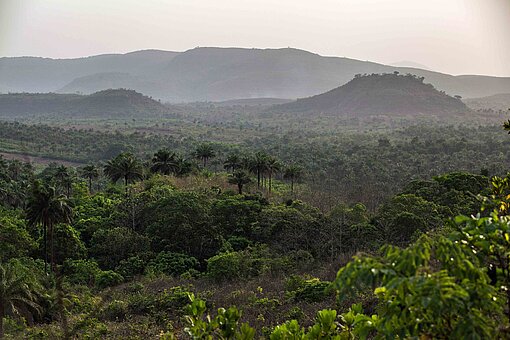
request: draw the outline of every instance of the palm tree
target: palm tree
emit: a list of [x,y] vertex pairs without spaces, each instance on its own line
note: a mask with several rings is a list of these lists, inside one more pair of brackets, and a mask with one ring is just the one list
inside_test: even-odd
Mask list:
[[143,167],[139,160],[130,153],[122,153],[114,158],[108,161],[104,167],[104,172],[107,177],[114,183],[123,178],[125,187],[127,194],[127,187],[129,182],[133,182],[137,180],[143,179]]
[[228,155],[223,164],[226,170],[231,169],[233,175],[236,169],[240,168],[242,164],[242,161],[240,157],[237,153],[232,153]]
[[176,154],[171,152],[166,149],[161,149],[155,153],[152,159],[152,163],[151,170],[154,173],[158,172],[163,174],[168,175],[176,171],[177,167]]
[[82,176],[88,179],[89,188],[89,192],[92,192],[92,180],[98,178],[99,176],[99,172],[98,168],[94,165],[90,164],[91,165],[84,166],[81,170],[81,172]]
[[182,177],[187,175],[192,172],[196,164],[195,164],[189,160],[177,154],[176,159],[176,166],[175,175],[179,177]]
[[303,169],[302,167],[298,165],[292,164],[285,169],[284,173],[284,177],[285,179],[289,179],[291,182],[291,191],[293,194],[294,190],[294,182],[299,179],[302,175],[303,173]]
[[257,187],[260,188],[261,178],[263,174],[267,169],[267,165],[268,155],[263,152],[257,152],[251,160],[251,161],[249,165],[249,170],[256,174],[257,176]]
[[0,263],[0,340],[4,335],[3,319],[6,312],[11,314],[18,315],[23,312],[31,310],[40,313],[41,307],[36,303],[37,295],[37,291],[41,289],[39,282],[35,278],[28,269],[23,267],[19,262],[11,261],[4,264]]
[[238,192],[241,196],[242,192],[243,186],[250,183],[251,179],[247,171],[242,169],[240,170],[235,170],[233,174],[229,175],[229,177],[228,181],[230,184],[234,184],[238,186]]
[[207,143],[203,143],[198,146],[194,153],[195,158],[200,159],[203,163],[203,167],[205,168],[209,159],[215,157],[215,152],[211,144]]
[[48,232],[50,237],[51,257],[51,266],[53,271],[55,268],[54,235],[54,226],[59,223],[70,223],[72,216],[72,209],[67,198],[63,195],[57,195],[55,189],[52,187],[43,185],[39,180],[33,183],[32,195],[28,201],[27,218],[30,225],[35,226],[39,225],[43,227],[43,235],[45,262],[45,271],[47,268],[47,248]]
[[272,179],[273,175],[280,172],[282,168],[282,164],[274,157],[269,157],[267,158],[266,167],[266,171],[268,175],[269,183],[269,192],[271,192],[272,186]]
[[70,196],[70,189],[72,181],[71,176],[68,169],[65,165],[60,165],[56,170],[55,174],[55,178],[62,189],[65,189],[68,197]]

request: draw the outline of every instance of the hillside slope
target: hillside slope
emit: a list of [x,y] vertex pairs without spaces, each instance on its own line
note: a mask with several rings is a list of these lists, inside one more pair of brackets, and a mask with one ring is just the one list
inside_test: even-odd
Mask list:
[[108,118],[168,114],[172,112],[169,108],[154,100],[142,94],[132,90],[118,89],[103,90],[90,95],[64,94],[47,93],[41,94],[32,94],[28,93],[8,94],[0,95],[0,117],[14,117],[33,116],[51,114],[67,115],[77,117],[104,117]]
[[316,113],[348,114],[357,115],[392,114],[402,115],[460,113],[470,111],[463,102],[435,89],[431,84],[424,83],[422,78],[409,75],[387,74],[373,74],[366,76],[357,76],[346,84],[322,94],[302,99],[286,104],[278,105],[273,108],[277,111],[301,113],[305,112]]

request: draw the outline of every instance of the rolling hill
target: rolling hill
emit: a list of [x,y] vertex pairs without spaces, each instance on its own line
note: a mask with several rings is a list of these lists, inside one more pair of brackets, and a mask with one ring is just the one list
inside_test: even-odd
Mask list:
[[393,74],[375,74],[364,76],[357,76],[346,84],[319,95],[301,99],[285,104],[274,106],[275,111],[298,113],[325,113],[332,114],[365,115],[390,114],[397,115],[436,114],[462,113],[470,111],[462,101],[437,90],[430,84],[423,83],[423,78],[410,75],[401,75]]
[[65,94],[45,93],[41,94],[21,93],[0,95],[0,117],[13,117],[35,116],[52,114],[65,115],[76,117],[107,117],[105,118],[133,117],[143,115],[154,115],[171,114],[172,110],[168,107],[163,105],[157,101],[133,90],[117,89],[111,89],[94,93],[90,95]]
[[254,49],[202,47],[179,53],[155,50],[139,51],[120,55],[103,55],[74,59],[54,59],[29,57],[13,58],[0,58],[0,92],[49,92],[90,94],[108,88],[129,88],[166,101],[176,102],[221,101],[244,98],[295,98],[311,96],[348,82],[357,74],[390,73],[396,70],[403,74],[408,73],[423,77],[437,88],[451,95],[460,95],[464,97],[479,97],[510,92],[510,77],[497,77],[470,75],[454,76],[417,68],[391,66],[371,62],[339,57],[327,57],[294,48],[270,49]]
[[503,111],[510,110],[510,93],[501,93],[503,94],[498,94],[490,96],[478,98],[469,98],[464,100],[467,106],[473,109],[479,110],[483,110],[490,109],[497,111],[501,110]]

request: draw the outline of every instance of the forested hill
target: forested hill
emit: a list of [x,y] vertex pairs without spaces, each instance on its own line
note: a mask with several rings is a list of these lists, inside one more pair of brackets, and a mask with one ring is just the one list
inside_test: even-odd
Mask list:
[[357,75],[348,83],[322,94],[297,100],[290,103],[275,106],[273,110],[285,112],[300,112],[367,115],[384,114],[410,115],[419,114],[440,114],[461,113],[469,111],[465,104],[460,100],[437,90],[430,84],[424,83],[424,78],[411,75],[400,75],[396,73],[386,74]]
[[40,94],[21,93],[0,95],[0,117],[17,117],[52,114],[67,115],[75,117],[123,117],[171,114],[171,110],[157,101],[133,90],[119,89],[109,89],[89,95],[63,94],[48,93]]

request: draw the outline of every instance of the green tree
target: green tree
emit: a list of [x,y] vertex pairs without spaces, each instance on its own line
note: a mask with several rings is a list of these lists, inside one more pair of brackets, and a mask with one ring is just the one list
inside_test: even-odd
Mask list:
[[251,183],[251,179],[248,173],[244,170],[235,170],[233,174],[229,175],[228,182],[231,184],[236,184],[238,188],[238,192],[241,196],[244,185]]
[[283,167],[279,160],[272,156],[267,158],[266,167],[266,172],[268,176],[269,181],[268,185],[269,185],[268,189],[270,193],[272,189],[272,180],[273,176],[281,171]]
[[70,223],[73,211],[67,198],[62,195],[57,195],[54,188],[49,186],[44,185],[39,181],[35,181],[33,185],[32,195],[29,200],[27,211],[27,218],[30,225],[34,226],[39,225],[43,227],[43,236],[45,260],[45,267],[47,263],[47,250],[48,232],[50,237],[51,257],[51,265],[53,270],[55,270],[54,226],[59,223]]
[[130,153],[121,153],[113,159],[108,161],[104,167],[104,171],[105,175],[109,177],[112,182],[116,182],[121,179],[125,180],[124,181],[125,189],[127,194],[127,187],[129,183],[134,181],[143,179],[143,167],[140,161],[134,156]]
[[154,155],[152,159],[152,163],[151,170],[154,173],[160,173],[165,175],[169,175],[176,172],[178,165],[176,159],[176,154],[166,149],[162,149],[157,151]]
[[248,168],[251,171],[256,174],[257,178],[257,187],[260,188],[262,176],[267,169],[268,155],[265,153],[260,151],[256,153],[255,153],[254,157],[249,161]]
[[242,167],[242,161],[240,156],[236,153],[232,153],[228,155],[223,164],[224,165],[224,169],[229,170],[229,168],[232,172],[232,174],[238,169]]
[[72,177],[67,167],[63,165],[61,165],[57,167],[55,174],[55,178],[59,186],[64,190],[65,190],[67,197],[70,197],[71,186],[72,182]]
[[175,175],[179,177],[183,177],[191,173],[196,166],[197,165],[182,156],[178,155],[177,154],[176,161],[176,166]]
[[95,165],[92,164],[85,166],[81,169],[81,175],[88,180],[88,185],[89,191],[91,194],[92,190],[92,182],[93,180],[98,178],[99,176],[99,172],[98,168]]
[[32,271],[25,267],[19,261],[10,261],[5,263],[0,262],[0,340],[4,335],[4,327],[3,320],[6,312],[15,315],[19,315],[24,312],[30,311],[40,313],[42,308],[37,302],[37,296],[42,288]]
[[196,158],[202,161],[204,169],[207,165],[207,163],[211,158],[215,157],[216,154],[213,147],[210,143],[205,143],[201,144],[195,149],[194,154],[195,158]]
[[290,180],[291,184],[291,191],[293,194],[294,190],[294,183],[300,179],[302,177],[303,173],[303,169],[300,165],[292,164],[285,168],[284,173],[284,178]]

